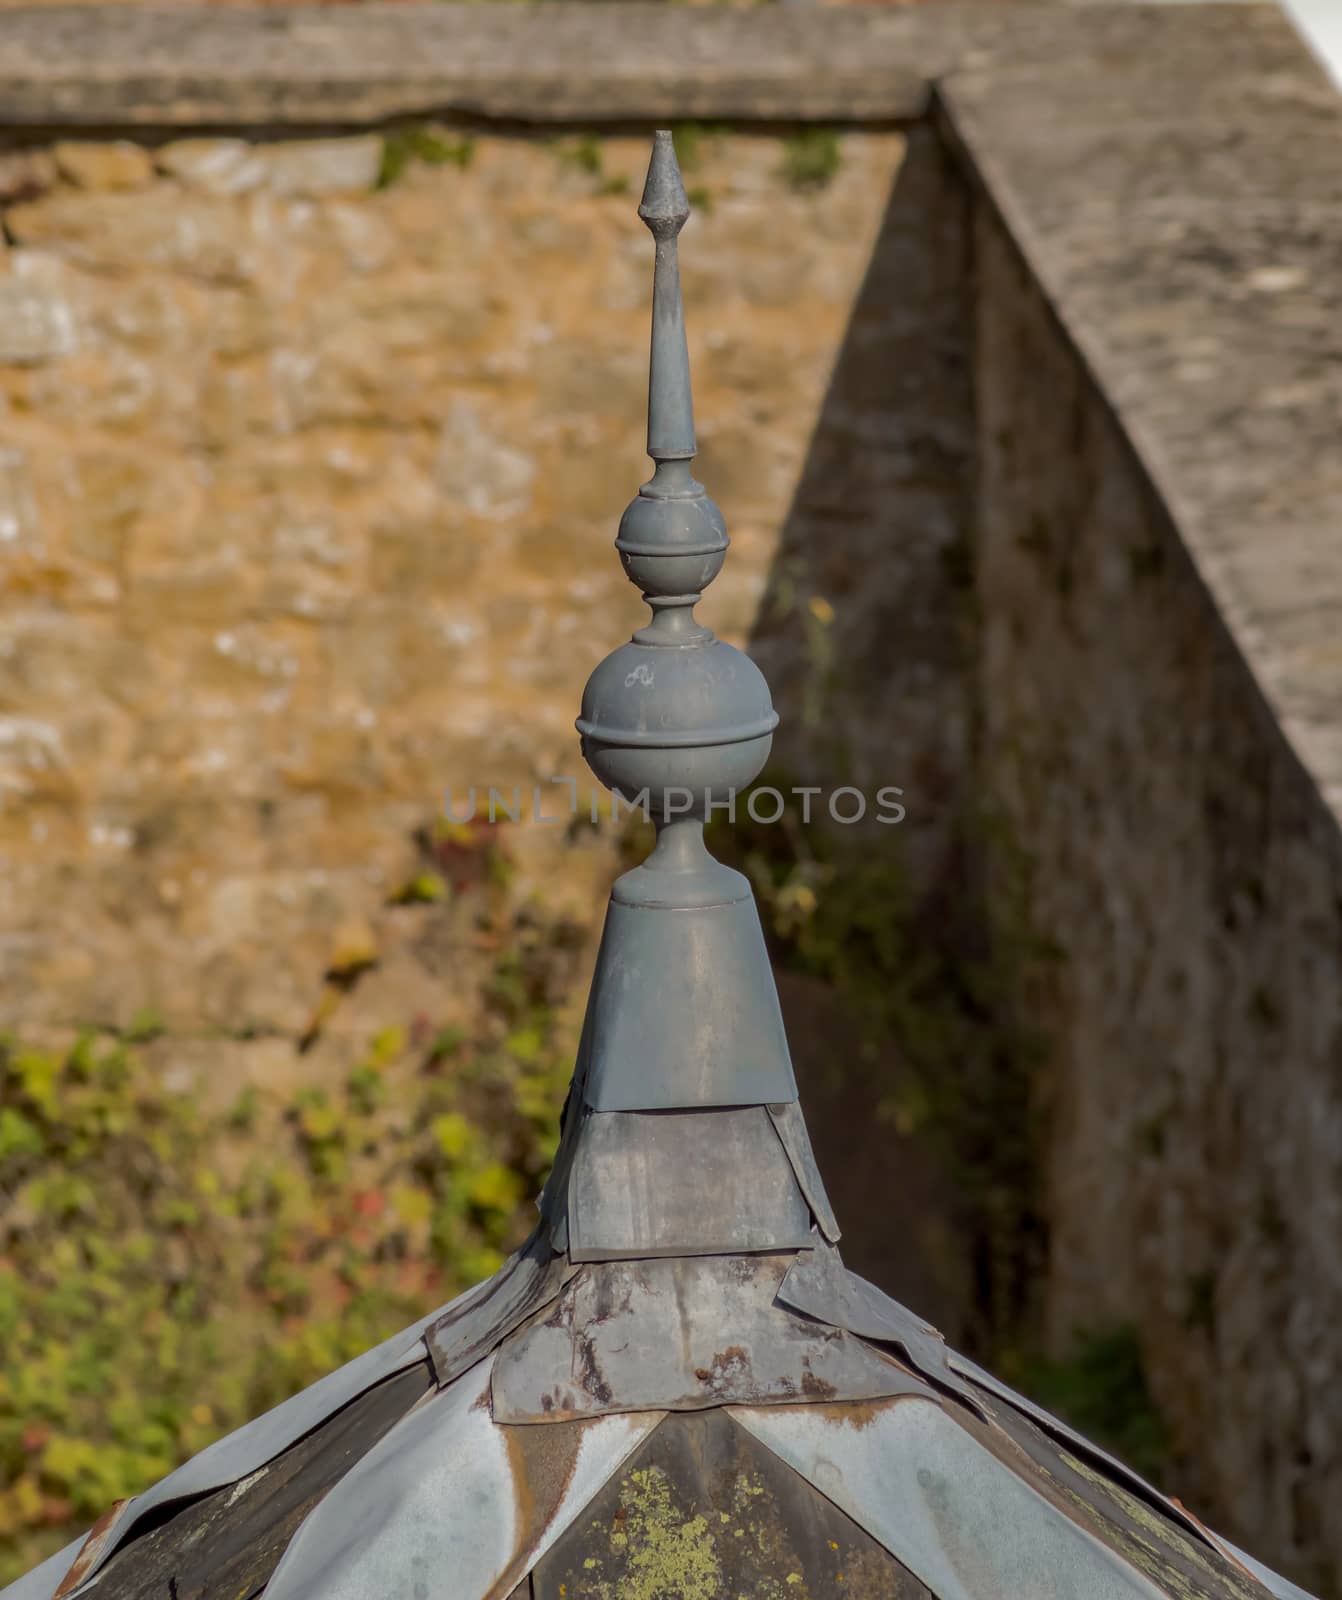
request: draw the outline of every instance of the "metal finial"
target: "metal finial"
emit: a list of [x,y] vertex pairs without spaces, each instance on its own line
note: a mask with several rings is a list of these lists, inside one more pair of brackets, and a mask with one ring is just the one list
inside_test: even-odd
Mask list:
[[639,213],[656,239],[649,387],[648,454],[656,462],[690,459],[696,454],[689,364],[679,272],[677,237],[690,213],[670,130],[657,130]]
[[[707,856],[702,819],[760,771],[775,718],[759,670],[692,620],[692,607],[726,553],[723,520],[683,458],[667,458],[625,514],[616,548],[658,617],[598,667],[584,697],[583,750],[607,785],[658,797],[659,845],[614,887],[558,1153],[536,1231],[494,1276],[198,1454],[0,1594],[0,1600],[56,1600],[96,1589],[100,1600],[134,1600],[180,1571],[193,1594],[265,1593],[269,1600],[354,1600],[415,1593],[431,1600],[649,1592],[648,1571],[668,1569],[664,1516],[623,1516],[649,1479],[695,1541],[696,1593],[922,1594],[929,1600],[995,1600],[1021,1594],[1124,1600],[1309,1600],[1098,1449],[946,1345],[922,1320],[844,1268],[793,1082],[763,937],[747,880]],[[685,217],[662,133],[644,209],[662,248]],[[309,1503],[276,1540],[275,1480],[304,1483]],[[744,1539],[740,1486],[748,1485],[750,1523],[771,1536]]]
[[765,764],[777,720],[766,683],[754,663],[695,619],[694,606],[722,566],[728,543],[722,515],[688,468],[695,446],[676,237],[689,213],[669,132],[658,131],[640,212],[656,241],[649,402],[649,452],[658,467],[622,516],[616,545],[626,572],[652,609],[654,619],[596,667],[586,686],[579,726],[584,756],[598,777],[628,803],[645,805],[658,827],[658,842],[646,861],[616,882],[589,1007],[582,1079],[585,1102],[595,1113],[790,1103],[797,1097],[777,999],[749,881],[708,854],[703,837],[706,816],[729,807]]

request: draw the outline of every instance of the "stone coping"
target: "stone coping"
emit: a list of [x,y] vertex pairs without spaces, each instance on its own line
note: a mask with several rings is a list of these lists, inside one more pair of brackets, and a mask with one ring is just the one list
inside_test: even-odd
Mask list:
[[558,123],[666,118],[895,119],[919,115],[926,107],[929,78],[954,58],[962,29],[993,25],[980,10],[930,25],[918,12],[688,9],[657,4],[405,4],[260,9],[141,6],[37,7],[0,11],[0,123],[67,126],[221,125],[345,126],[401,116],[450,115]]
[[1169,34],[1183,41],[1190,30],[1167,7],[1087,6],[1078,18],[1052,5],[988,0],[904,8],[767,6],[748,10],[566,0],[559,5],[392,2],[292,8],[183,5],[43,5],[0,9],[0,126],[54,128],[347,127],[398,117],[441,115],[559,124],[686,119],[859,122],[904,120],[926,112],[931,82],[955,67],[978,69],[1001,62],[1043,63],[1073,54],[1081,37],[1095,56],[1131,50],[1142,38],[1155,53]]
[[936,5],[913,9],[699,8],[572,2],[552,5],[381,4],[312,10],[46,6],[0,11],[0,123],[21,138],[44,130],[331,129],[426,115],[570,126],[680,120],[886,122],[936,114],[1009,229],[1177,522],[1190,556],[1283,732],[1333,807],[1342,811],[1342,470],[1335,465],[1337,420],[1342,413],[1342,318],[1335,263],[1342,258],[1342,101],[1275,5]]
[[1337,445],[1342,409],[1342,98],[1275,6],[1172,9],[1163,52],[1077,51],[1069,64],[951,73],[938,88],[939,115],[1010,232],[1169,511],[1211,601],[1246,662],[1276,724],[1335,814],[1342,814],[1342,463]]

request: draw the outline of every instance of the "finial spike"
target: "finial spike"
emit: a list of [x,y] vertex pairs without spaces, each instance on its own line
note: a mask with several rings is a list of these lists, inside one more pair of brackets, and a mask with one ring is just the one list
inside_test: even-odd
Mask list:
[[668,130],[658,130],[654,136],[654,147],[639,208],[639,215],[658,237],[663,232],[678,233],[689,215],[690,210],[674,149],[673,134]]
[[696,453],[688,355],[679,275],[677,237],[690,213],[670,130],[657,130],[639,213],[656,240],[649,388],[648,455],[657,462],[691,459]]

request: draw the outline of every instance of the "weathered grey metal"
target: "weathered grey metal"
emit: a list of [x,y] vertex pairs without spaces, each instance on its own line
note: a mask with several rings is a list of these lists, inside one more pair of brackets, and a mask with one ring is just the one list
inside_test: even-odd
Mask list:
[[494,1367],[493,1406],[497,1422],[540,1422],[647,1408],[685,1410],[732,1403],[760,1404],[936,1393],[916,1376],[839,1329],[794,1315],[774,1302],[791,1255],[747,1255],[599,1263],[583,1267],[548,1312],[503,1342]]
[[1079,1523],[1155,1583],[1162,1593],[1177,1595],[1182,1600],[1265,1600],[1259,1582],[1249,1570],[1235,1560],[1189,1516],[1171,1517],[1162,1498],[1147,1499],[1129,1491],[1120,1480],[1087,1458],[1089,1452],[1071,1451],[1013,1407],[999,1406],[984,1421],[958,1411],[959,1423],[971,1432],[980,1445],[1020,1475],[1074,1521]]
[[[101,1570],[130,1536],[138,1519],[137,1496],[113,1503],[80,1541],[79,1547],[53,1589],[47,1592],[53,1600],[66,1600],[87,1590],[95,1574],[101,1576]],[[9,1590],[4,1595],[9,1600]]]
[[901,1398],[860,1409],[825,1405],[732,1410],[733,1417],[876,1538],[942,1600],[995,1600],[1005,1596],[1036,1597],[1040,1600],[1166,1600],[1168,1594],[988,1452],[937,1403],[917,1398]]
[[[758,1104],[796,1099],[796,1087],[783,1023],[755,903],[748,891],[741,895],[732,873],[717,903],[695,907],[629,903],[625,896],[638,890],[670,896],[684,888],[651,860],[636,885],[619,884],[610,904],[588,1004],[593,1046],[583,1096],[595,1111],[629,1111]],[[665,841],[684,823],[662,829],[661,850],[678,848]]]
[[[579,725],[585,758],[601,781],[632,803],[645,794],[654,821],[728,805],[732,795],[755,779],[768,757],[776,719],[763,678],[748,657],[700,628],[687,608],[698,596],[685,600],[666,592],[646,597],[657,606],[654,621],[605,659],[588,678]],[[668,559],[677,563],[689,559],[677,553]]]
[[877,1343],[896,1345],[918,1370],[971,1403],[976,1403],[972,1387],[950,1369],[945,1342],[937,1330],[844,1266],[837,1251],[822,1244],[813,1251],[797,1256],[779,1289],[779,1302],[807,1315]]
[[[690,214],[669,133],[658,132],[639,213],[656,239],[649,387],[648,451],[656,470],[623,515],[617,542],[622,564],[653,610],[653,621],[599,665],[586,684],[578,726],[586,759],[603,782],[629,799],[647,790],[655,818],[701,817],[710,799],[725,801],[759,772],[768,753],[777,719],[764,678],[752,661],[716,637],[694,617],[693,605],[721,568],[728,542],[721,513],[690,472],[696,450],[676,236]],[[711,876],[714,863],[705,855],[697,865]]]
[[567,1258],[553,1250],[546,1227],[538,1226],[528,1240],[470,1299],[447,1308],[423,1333],[440,1385],[445,1386],[495,1348],[506,1335],[557,1296],[572,1268]]
[[[688,471],[695,444],[675,240],[687,212],[668,135],[658,134],[641,212],[657,239],[648,438],[656,470],[622,520],[617,546],[654,619],[592,674],[579,727],[592,769],[621,794],[647,790],[660,827],[655,851],[614,887],[555,1166],[535,1233],[492,1279],[200,1455],[9,1592],[4,1600],[53,1600],[54,1591],[118,1600],[221,1591],[280,1600],[605,1600],[609,1595],[691,1593],[685,1557],[699,1562],[696,1593],[785,1593],[809,1583],[816,1600],[1268,1600],[1309,1599],[1245,1558],[1123,1467],[967,1361],[948,1353],[937,1331],[842,1266],[837,1228],[805,1130],[757,912],[746,880],[708,855],[702,829],[708,804],[756,775],[775,719],[758,671],[694,620],[693,605],[721,565],[727,541],[720,514]],[[731,1522],[741,1496],[773,1506],[769,1518]]]
[[656,243],[650,358],[647,454],[656,461],[692,458],[696,454],[688,354],[679,277],[677,238],[691,212],[675,156],[672,133],[661,130],[654,135],[654,147],[638,212],[652,233]]
[[[1304,1591],[1263,1566],[1210,1529],[1178,1502],[1162,1494],[1131,1468],[958,1352],[947,1352],[948,1364],[956,1373],[970,1380],[990,1405],[990,1417],[1019,1436],[1019,1430],[1011,1429],[1009,1415],[1014,1412],[1032,1424],[1038,1438],[1030,1448],[1037,1457],[1040,1439],[1054,1441],[1075,1451],[1077,1469],[1084,1472],[1086,1463],[1101,1468],[1113,1490],[1126,1491],[1146,1507],[1153,1508],[1197,1543],[1223,1554],[1234,1565],[1241,1568],[1280,1600],[1312,1600]],[[1095,1494],[1093,1478],[1089,1494]]]
[[489,1391],[493,1363],[491,1359],[411,1412],[345,1476],[298,1531],[266,1588],[266,1600],[476,1600],[508,1593],[659,1420],[658,1413],[616,1416],[554,1429],[510,1430],[497,1427],[490,1414]]
[[1315,1600],[1312,1596],[1290,1581],[1271,1571],[1252,1557],[1214,1533],[1211,1537],[1217,1546],[1242,1566],[1277,1600]]
[[[124,1503],[111,1527],[104,1529],[99,1550],[87,1567],[85,1579],[72,1594],[82,1594],[113,1553],[158,1509],[175,1501],[187,1501],[243,1478],[263,1466],[334,1413],[388,1377],[425,1358],[424,1332],[446,1312],[467,1306],[489,1288],[486,1281],[313,1384],[290,1399],[207,1447],[145,1492]],[[7,1589],[4,1600],[14,1600]]]
[[647,449],[656,469],[622,517],[616,544],[627,575],[638,586],[653,613],[651,622],[596,667],[587,683],[578,725],[584,756],[600,780],[628,801],[642,797],[660,832],[649,860],[615,884],[589,1006],[589,1067],[585,1091],[588,1104],[605,1111],[784,1102],[795,1098],[795,1084],[758,916],[747,880],[712,859],[703,843],[703,818],[755,779],[766,760],[777,720],[766,684],[756,665],[697,621],[694,604],[721,568],[728,542],[721,513],[689,471],[695,448],[689,371],[676,238],[689,213],[669,133],[657,133],[640,213],[656,238]]
[[128,1502],[122,1499],[109,1507],[89,1531],[55,1591],[53,1600],[65,1600],[77,1592],[87,1578],[115,1548],[123,1511]]
[[809,1247],[813,1215],[764,1107],[753,1107],[691,1111],[589,1113],[582,1124],[568,1187],[569,1249],[573,1261],[737,1253]]
[[1091,1461],[1100,1463],[1113,1478],[1204,1542],[1218,1543],[1215,1537],[1182,1506],[1168,1498],[1125,1464],[1078,1433],[1061,1420],[1005,1384],[983,1368],[957,1352],[946,1351],[946,1360],[949,1367],[992,1400],[1003,1403],[1030,1420],[1047,1434],[1070,1445]]
[[532,1574],[532,1600],[733,1600],[746,1595],[752,1600],[932,1600],[931,1592],[847,1516],[720,1409],[669,1415],[626,1461],[539,1564]]
[[[415,1365],[391,1376],[337,1411],[271,1461],[239,1481],[176,1505],[168,1518],[152,1520],[134,1539],[116,1549],[99,1569],[93,1591],[102,1600],[226,1600],[259,1593],[269,1581],[299,1527],[352,1466],[437,1386],[426,1355]],[[82,1562],[93,1546],[93,1538],[79,1555]],[[66,1582],[77,1579],[77,1562]]]
[[78,1558],[88,1536],[85,1532],[2,1590],[4,1600],[52,1600],[58,1589]]
[[574,1073],[561,1111],[559,1144],[552,1169],[545,1182],[537,1202],[542,1227],[546,1229],[553,1248],[563,1254],[568,1248],[568,1181],[582,1121],[586,1114],[585,1087],[590,1056],[592,1009],[588,1001],[576,1055]]
[[821,1233],[829,1243],[836,1244],[841,1236],[839,1226],[826,1192],[813,1151],[805,1121],[799,1102],[794,1100],[783,1104],[769,1104],[767,1110],[791,1163],[795,1176],[813,1214]]

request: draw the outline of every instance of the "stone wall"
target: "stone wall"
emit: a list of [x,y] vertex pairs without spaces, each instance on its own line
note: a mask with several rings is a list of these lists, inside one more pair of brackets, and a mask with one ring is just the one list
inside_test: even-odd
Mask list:
[[[524,785],[582,770],[572,725],[586,673],[644,614],[610,546],[620,512],[649,470],[642,446],[651,243],[635,212],[647,140],[478,136],[420,128],[326,140],[61,143],[4,156],[6,249],[0,282],[0,827],[3,1023],[27,1031],[154,1016],[231,1072],[274,1068],[308,1027],[326,973],[381,936],[380,909],[419,868],[416,835],[441,812],[446,788]],[[704,613],[726,637],[742,640],[753,624],[833,362],[904,146],[900,135],[851,133],[825,152],[833,173],[805,187],[784,137],[682,138],[696,213],[683,238],[703,477],[726,512],[734,550]],[[605,868],[590,853],[557,850],[557,827],[511,830],[538,887],[592,909]],[[425,973],[384,948],[382,966],[344,1007],[348,1027],[369,1030]]]
[[[897,1097],[915,1095],[916,1069],[877,1001],[912,949],[923,972],[936,967],[926,948],[940,928],[952,962],[967,954],[949,929],[946,901],[964,900],[964,824],[970,793],[972,603],[969,555],[973,510],[971,195],[943,142],[925,122],[911,127],[870,258],[855,297],[794,496],[784,521],[749,646],[768,678],[781,716],[769,777],[778,785],[854,786],[874,802],[860,824],[834,826],[824,799],[813,802],[820,829],[798,838],[799,806],[788,817],[796,852],[786,867],[793,891],[814,891],[840,973],[819,973],[781,940],[780,995],[813,1136],[845,1234],[849,1264],[930,1318],[961,1346],[983,1335],[982,1292],[970,1264],[981,1217],[925,1129],[890,1113]],[[844,926],[828,871],[843,875],[852,897],[870,901],[862,919],[881,949],[879,973],[864,974],[853,931]],[[919,1007],[936,1030],[961,1001],[939,977],[920,985]],[[874,798],[886,785],[901,789],[905,815],[897,827],[878,822]],[[815,849],[833,851],[835,862],[813,874]],[[745,817],[735,839],[751,838]]]
[[1342,783],[1339,524],[1342,496],[1333,441],[1342,389],[1336,275],[1342,102],[1278,13],[1189,7],[1184,45],[1153,52],[1137,30],[1128,46],[1077,54],[1068,73],[1025,60],[1013,71],[956,73],[940,87],[939,122],[975,185],[976,713],[979,791],[1014,850],[985,852],[997,903],[1009,858],[1012,895],[1046,952],[1011,998],[1049,1042],[1037,1083],[1049,1256],[1041,1308],[1046,1337],[1062,1353],[1077,1329],[1135,1327],[1149,1385],[1174,1439],[1166,1486],[1247,1548],[1324,1596],[1342,1585],[1339,1230],[1342,1201]]
[[1043,1305],[1050,1345],[1065,1352],[1077,1331],[1136,1325],[1155,1398],[1174,1435],[1167,1485],[1220,1530],[1329,1595],[1342,1568],[1342,1406],[1342,1256],[1338,1248],[1342,1185],[1342,832],[1260,690],[1171,515],[999,219],[983,205],[976,225],[976,390],[980,442],[976,569],[980,616],[977,692],[981,792],[1029,863],[1028,914],[1057,957],[1036,967],[1015,1003],[1042,1023],[1049,1047],[1040,1100],[1050,1255]]
[[[609,546],[620,510],[641,479],[649,240],[634,214],[645,139],[482,135],[416,125],[344,138],[162,140],[165,123],[371,126],[433,106],[496,117],[919,117],[937,77],[940,144],[932,131],[682,138],[696,216],[685,233],[684,266],[705,478],[736,540],[704,615],[761,656],[784,716],[778,760],[811,781],[901,782],[911,793],[909,826],[875,835],[905,854],[929,945],[954,946],[983,877],[1052,951],[1008,998],[1049,1040],[1038,1090],[1049,1252],[1039,1308],[1057,1352],[1077,1327],[1136,1323],[1149,1379],[1177,1437],[1170,1487],[1264,1558],[1337,1593],[1339,1282],[1342,793],[1335,433],[1342,355],[1335,266],[1342,239],[1338,104],[1272,6],[1036,7],[826,13],[543,7],[551,50],[529,44],[520,9],[442,6],[276,15],[262,37],[245,13],[13,13],[4,101],[35,137],[54,122],[147,129],[136,143],[30,143],[3,156],[5,255],[0,274],[0,1022],[32,1035],[157,1016],[164,1069],[203,1086],[292,1072],[314,1021],[364,1037],[454,980],[454,956],[387,907],[425,866],[424,833],[453,787],[523,784],[578,770],[571,721],[587,670],[640,615]],[[860,1233],[851,1258],[955,1326],[908,1260],[946,1197],[886,1130],[847,1157],[853,1129],[877,1122],[843,1095],[816,1124],[851,1211],[877,1181],[900,1228]],[[609,874],[608,837],[559,853],[556,828],[511,828],[527,883],[591,917]],[[852,1019],[812,992],[792,1020],[814,1059],[860,1052]],[[328,1016],[329,975],[360,970],[379,958]],[[975,966],[959,998],[995,1027]],[[992,825],[973,839],[957,825],[974,808]]]
[[970,286],[971,198],[961,174],[929,123],[913,126],[834,364],[832,376],[781,536],[750,645],[786,714],[774,739],[777,765],[814,783],[851,783],[873,797],[884,784],[902,788],[907,815],[896,831],[866,819],[862,848],[896,845],[921,895],[944,877],[964,802],[971,715],[968,687],[969,542],[973,511],[972,303]]

